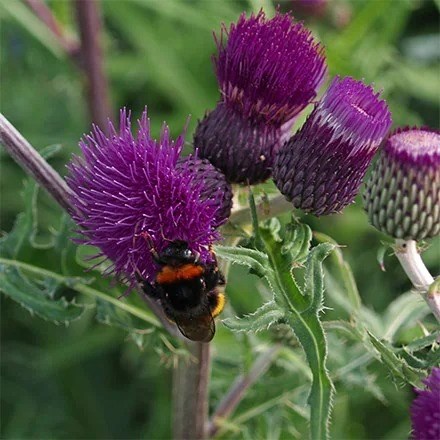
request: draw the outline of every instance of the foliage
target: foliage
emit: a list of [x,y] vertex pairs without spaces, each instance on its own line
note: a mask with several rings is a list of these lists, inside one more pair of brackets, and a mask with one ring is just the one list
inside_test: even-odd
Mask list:
[[[228,279],[227,293],[229,302],[215,339],[211,401],[214,408],[237,375],[248,372],[256,356],[277,342],[283,347],[267,373],[256,383],[218,433],[218,438],[303,438],[310,425],[314,438],[324,437],[332,405],[330,433],[332,438],[407,438],[409,430],[408,410],[412,385],[419,385],[428,367],[439,364],[438,330],[424,303],[408,290],[411,285],[387,248],[379,254],[386,271],[382,272],[376,260],[382,237],[369,226],[358,203],[340,215],[317,219],[305,216],[293,221],[290,213],[262,224],[253,215],[253,234],[242,240],[239,247],[218,246],[217,255],[233,263]],[[2,229],[10,231],[1,238],[0,272],[2,291],[2,438],[170,438],[170,365],[186,359],[180,343],[167,335],[135,292],[122,298],[125,288],[102,276],[106,264],[95,267],[88,259],[95,251],[72,243],[74,226],[35,185],[26,181],[22,198],[16,197],[24,176],[2,150]],[[169,0],[165,2],[136,0],[129,2],[103,2],[106,29],[105,42],[114,108],[126,105],[140,113],[147,101],[155,121],[166,120],[178,132],[191,112],[190,133],[206,109],[212,108],[218,96],[209,58],[215,47],[209,35],[224,21],[229,24],[244,9],[259,9],[261,2],[218,2]],[[429,32],[436,32],[435,3],[427,1],[332,2],[326,17],[305,20],[326,46],[331,73],[349,74],[383,88],[396,125],[437,124],[438,58]],[[3,111],[36,147],[54,146],[50,162],[62,172],[82,133],[89,130],[81,88],[81,77],[38,20],[19,2],[3,2],[0,6],[2,58]],[[49,1],[51,9],[69,32],[75,32],[71,2]],[[341,29],[334,17],[337,6],[352,9],[352,19]],[[423,255],[429,267],[435,272],[439,243],[437,239]],[[257,201],[273,190],[269,183],[255,189]],[[280,4],[282,9],[296,8],[288,2]]]

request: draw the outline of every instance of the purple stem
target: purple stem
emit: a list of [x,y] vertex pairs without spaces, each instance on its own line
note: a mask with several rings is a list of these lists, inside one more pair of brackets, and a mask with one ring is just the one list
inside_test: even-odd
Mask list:
[[266,351],[259,356],[248,373],[244,375],[239,376],[221,401],[211,418],[208,428],[209,437],[215,436],[221,426],[221,420],[227,418],[236,408],[244,396],[246,392],[267,370],[279,351],[281,347],[277,344]]
[[210,367],[210,343],[188,342],[187,347],[190,352],[191,356],[187,364],[183,358],[174,372],[173,385],[173,436],[174,440],[203,439],[207,439],[208,398]]
[[65,52],[73,59],[75,60],[79,52],[79,44],[77,41],[67,37],[63,32],[62,27],[52,13],[51,9],[41,0],[24,0],[27,5],[42,22],[46,25]]
[[86,85],[86,93],[91,120],[103,129],[108,126],[107,121],[112,115],[109,101],[108,84],[104,69],[103,57],[101,45],[101,36],[102,22],[100,8],[100,2],[97,0],[75,0],[75,6],[76,10],[81,42],[80,59],[81,66],[85,73]]

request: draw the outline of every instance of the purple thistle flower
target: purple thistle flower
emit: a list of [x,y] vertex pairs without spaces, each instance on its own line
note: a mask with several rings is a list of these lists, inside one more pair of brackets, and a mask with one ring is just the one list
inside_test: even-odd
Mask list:
[[229,30],[223,27],[220,38],[216,39],[218,54],[214,59],[218,82],[221,92],[221,98],[215,110],[207,114],[197,127],[194,140],[195,147],[199,150],[201,157],[206,158],[224,173],[230,182],[239,183],[255,183],[263,181],[270,177],[274,155],[282,143],[282,139],[292,124],[292,119],[302,111],[316,96],[318,90],[326,75],[326,65],[322,47],[314,41],[310,32],[300,23],[295,23],[290,15],[278,13],[271,19],[266,19],[264,12],[260,11],[257,15],[251,15],[248,19],[243,12],[236,24],[231,24]]
[[366,172],[367,168],[391,124],[390,113],[385,101],[379,99],[379,94],[375,94],[372,87],[348,77],[343,79],[336,77],[299,132],[283,145],[277,154],[274,166],[274,181],[281,192],[295,207],[318,216],[339,212],[354,200]]
[[423,381],[426,386],[426,390],[414,389],[418,395],[411,406],[412,434],[414,440],[438,440],[440,437],[440,368],[433,368],[430,376]]
[[85,243],[98,247],[101,256],[112,261],[111,269],[119,277],[133,283],[138,273],[151,282],[159,269],[152,257],[147,240],[139,234],[146,233],[151,236],[152,244],[160,253],[171,241],[180,240],[186,241],[192,251],[200,254],[202,264],[212,259],[208,246],[220,238],[215,228],[218,207],[212,199],[203,198],[203,181],[196,182],[194,173],[185,167],[177,171],[176,167],[184,142],[183,134],[174,141],[170,138],[168,127],[164,125],[159,140],[152,139],[146,109],[138,122],[139,128],[135,138],[131,132],[130,116],[122,109],[120,116],[120,128],[118,134],[110,122],[108,138],[97,126],[90,135],[84,137],[80,145],[84,157],[75,157],[69,167],[70,173],[68,183],[73,192],[72,204],[77,209],[74,218],[81,228]]
[[199,159],[192,156],[179,159],[175,169],[185,174],[194,174],[193,185],[202,187],[200,195],[202,199],[207,201],[217,209],[215,218],[214,227],[217,228],[226,222],[230,215],[232,207],[232,201],[233,195],[231,186],[226,180],[225,176],[218,170],[206,159]]
[[440,133],[428,128],[407,128],[395,130],[388,139],[380,155],[366,184],[364,195],[364,205],[371,223],[379,230],[395,238],[420,240],[438,235],[440,231]]

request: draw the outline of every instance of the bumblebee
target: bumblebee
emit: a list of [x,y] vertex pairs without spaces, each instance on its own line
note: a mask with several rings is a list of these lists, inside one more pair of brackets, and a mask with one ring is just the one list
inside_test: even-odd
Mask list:
[[218,291],[218,286],[225,285],[225,279],[218,267],[215,255],[212,250],[213,263],[205,264],[198,263],[198,256],[190,250],[187,243],[183,241],[177,240],[172,242],[159,253],[150,245],[150,250],[154,259],[161,267],[155,278],[154,282],[150,283],[144,279],[139,280],[145,294],[158,301],[161,305],[168,319],[175,323],[183,335],[193,341],[207,342],[211,341],[215,333],[215,327],[214,318],[220,314],[225,304],[225,295]]

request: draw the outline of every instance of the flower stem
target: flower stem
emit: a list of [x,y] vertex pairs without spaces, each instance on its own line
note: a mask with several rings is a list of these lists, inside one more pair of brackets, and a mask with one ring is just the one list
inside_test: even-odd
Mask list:
[[229,390],[220,402],[211,418],[208,428],[209,437],[215,436],[221,426],[220,421],[228,417],[236,408],[245,395],[246,391],[265,373],[278,353],[281,347],[280,345],[276,344],[261,354],[255,361],[253,365],[247,374],[239,376],[231,386]]
[[422,296],[439,322],[440,322],[440,291],[437,289],[430,289],[430,286],[434,283],[434,279],[426,267],[417,249],[417,243],[413,240],[405,240],[397,239],[395,249],[396,256],[414,287]]
[[187,347],[192,356],[187,364],[182,359],[174,372],[173,387],[173,436],[174,440],[203,439],[207,438],[207,427],[206,423],[208,412],[208,397],[210,366],[210,343],[188,342]]
[[[293,207],[291,203],[287,201],[283,195],[278,195],[268,200],[268,203],[262,203],[257,206],[258,216],[260,221],[274,217],[280,214],[293,209]],[[229,223],[242,225],[247,224],[251,224],[251,216],[250,207],[248,206],[246,207],[238,207],[237,209],[233,209],[229,221]]]
[[72,207],[70,203],[70,190],[66,183],[60,176],[44,159],[35,149],[15,128],[1,113],[0,115],[0,141],[6,150],[16,162],[44,188],[45,188],[58,204],[70,214],[72,213]]
[[25,2],[33,12],[47,27],[51,32],[56,40],[66,53],[70,57],[76,62],[79,51],[79,44],[77,41],[66,36],[61,25],[52,13],[51,9],[47,5],[43,0],[24,0]]
[[112,117],[109,101],[108,82],[104,70],[104,65],[101,44],[101,35],[102,23],[100,7],[100,2],[97,0],[91,1],[79,0],[75,0],[75,6],[76,10],[81,42],[80,61],[85,74],[86,84],[86,92],[91,120],[104,130],[107,125],[107,119]]

